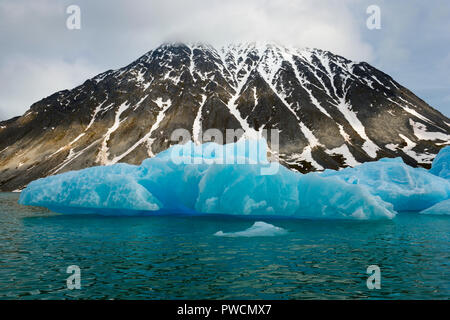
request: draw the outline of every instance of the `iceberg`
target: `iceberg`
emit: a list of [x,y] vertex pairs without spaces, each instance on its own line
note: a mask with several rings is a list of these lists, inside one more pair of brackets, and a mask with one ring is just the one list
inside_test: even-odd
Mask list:
[[[432,163],[432,167],[429,172],[437,176],[441,177],[450,181],[450,146],[447,146],[440,150],[440,151]],[[447,199],[436,204],[420,212],[421,214],[438,215],[450,215],[450,199]]]
[[448,146],[442,149],[441,149],[437,156],[435,158],[432,164],[432,168],[430,169],[430,173],[441,177],[445,179],[450,180],[450,146]]
[[400,158],[375,161],[337,171],[329,170],[319,173],[302,174],[291,170],[278,163],[269,162],[267,158],[268,145],[263,138],[222,145],[213,143],[199,145],[189,142],[183,145],[175,145],[152,158],[144,160],[141,165],[118,164],[94,167],[55,175],[33,181],[22,192],[19,200],[20,204],[46,207],[55,212],[68,213],[85,213],[111,215],[197,214],[220,214],[337,219],[375,219],[395,217],[397,211],[421,211],[450,199],[450,182],[447,169],[450,148],[443,149],[433,163],[431,170],[409,167]]
[[364,186],[349,183],[337,176],[330,176],[319,174],[303,174],[290,170],[279,164],[273,174],[264,174],[264,170],[273,165],[267,159],[267,142],[263,139],[256,140],[240,140],[235,143],[224,145],[209,143],[199,145],[189,142],[183,145],[175,145],[152,158],[144,160],[140,166],[121,164],[94,167],[55,175],[33,181],[22,192],[19,200],[20,204],[46,207],[55,212],[68,213],[85,213],[110,215],[143,214],[222,214],[347,219],[366,219],[393,218],[396,214],[392,205],[377,195],[371,194],[370,189]]
[[319,175],[326,177],[335,177],[349,184],[362,186],[368,189],[370,193],[393,205],[395,211],[420,211],[432,206],[450,197],[450,181],[437,176],[422,168],[414,168],[407,165],[399,158],[390,159],[386,158],[373,162],[367,162],[352,168],[346,168],[340,171],[326,170]]
[[[136,166],[124,164],[118,164],[110,167],[93,167],[78,171],[72,171],[36,180],[29,184],[20,196],[19,203],[29,205],[45,207],[55,212],[70,213],[99,213],[103,211],[107,214],[133,214],[137,211],[152,211],[159,210],[163,204],[156,198],[136,180]],[[115,209],[122,209],[117,213]]]
[[252,226],[245,230],[236,232],[224,233],[223,231],[219,231],[214,234],[215,236],[226,237],[258,237],[277,236],[286,234],[288,232],[284,229],[261,221],[256,221]]
[[450,215],[450,199],[443,201],[431,207],[420,212],[421,214],[438,215]]

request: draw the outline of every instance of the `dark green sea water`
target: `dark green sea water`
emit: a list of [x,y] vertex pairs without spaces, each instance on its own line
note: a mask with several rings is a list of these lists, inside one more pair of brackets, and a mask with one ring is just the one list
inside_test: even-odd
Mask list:
[[[18,194],[0,192],[0,299],[270,299],[448,299],[450,295],[450,216],[426,216],[413,213],[404,213],[389,221],[355,221],[263,219],[267,222],[288,230],[288,234],[274,237],[228,238],[212,236],[219,230],[226,232],[241,231],[251,226],[256,219],[232,217],[116,217],[55,215],[44,209],[17,205]],[[381,268],[381,289],[369,290],[366,285],[366,267],[374,264]],[[66,284],[68,265],[78,265],[81,269],[81,290],[68,290]]]

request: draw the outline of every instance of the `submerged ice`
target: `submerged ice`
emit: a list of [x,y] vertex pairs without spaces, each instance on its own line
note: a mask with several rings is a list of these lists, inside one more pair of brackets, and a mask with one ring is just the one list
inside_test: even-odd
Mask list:
[[284,229],[265,222],[257,221],[252,226],[245,230],[236,232],[232,232],[224,233],[223,231],[219,231],[214,234],[215,236],[226,237],[258,237],[277,236],[286,234],[288,232]]
[[191,142],[174,146],[152,158],[144,160],[140,166],[121,164],[95,167],[65,173],[33,181],[21,194],[19,202],[26,205],[43,206],[57,212],[67,213],[126,214],[223,214],[325,218],[353,218],[360,219],[393,218],[398,210],[423,210],[449,198],[450,192],[450,181],[422,169],[411,168],[398,159],[385,159],[338,171],[327,170],[322,173],[300,174],[277,164],[276,169],[267,160],[267,145],[265,139],[257,140],[241,140],[234,144],[222,145],[211,143],[196,145]]

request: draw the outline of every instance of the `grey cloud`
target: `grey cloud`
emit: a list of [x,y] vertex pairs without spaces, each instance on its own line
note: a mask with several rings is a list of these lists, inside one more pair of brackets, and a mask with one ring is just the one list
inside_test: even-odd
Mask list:
[[381,7],[382,29],[375,31],[363,30],[363,36],[372,46],[374,57],[372,64],[392,76],[434,107],[450,117],[450,102],[444,98],[449,94],[450,82],[450,38],[450,2],[443,0],[422,1],[418,0],[380,1],[369,1],[359,4],[363,6],[373,2]]
[[[448,36],[434,32],[442,27],[449,31],[448,18],[443,17],[448,10],[448,6],[443,0],[423,4],[419,1],[406,2],[382,1],[331,0],[325,1],[304,0],[300,1],[284,0],[176,0],[154,1],[137,0],[133,1],[81,0],[76,1],[26,0],[3,0],[0,4],[0,30],[8,30],[0,34],[0,118],[9,117],[23,113],[33,102],[57,90],[74,87],[87,78],[105,70],[121,67],[163,42],[176,40],[183,41],[201,41],[219,45],[229,42],[263,40],[274,41],[289,45],[315,47],[329,50],[352,59],[368,61],[398,79],[401,83],[415,91],[422,92],[420,77],[426,77],[428,86],[450,84],[449,77],[441,69],[439,61],[443,61],[449,51]],[[379,4],[382,9],[382,31],[368,31],[365,26],[366,7],[371,3]],[[65,26],[66,15],[65,10],[70,3],[81,6],[82,30],[70,31]],[[423,14],[423,20],[420,26],[419,42],[414,40],[418,33],[411,25],[417,15]],[[432,100],[442,93],[425,93],[424,99]],[[446,106],[434,105],[449,114],[450,104]],[[432,69],[436,75],[423,75]],[[424,63],[424,68],[418,68],[419,63]]]

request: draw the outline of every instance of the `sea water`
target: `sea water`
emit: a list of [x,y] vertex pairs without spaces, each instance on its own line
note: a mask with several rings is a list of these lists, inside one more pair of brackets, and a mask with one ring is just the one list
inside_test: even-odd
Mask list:
[[[327,220],[264,218],[233,216],[173,216],[113,217],[89,215],[59,215],[42,208],[17,205],[19,193],[0,193],[0,299],[448,299],[450,295],[450,215],[436,216],[401,212],[393,220]],[[254,236],[238,236],[258,221],[279,228],[284,232],[261,233]],[[367,268],[371,265],[379,265],[381,273],[381,288],[369,290],[367,286]],[[81,274],[81,289],[68,290],[66,281],[71,274],[66,272],[69,265],[79,266]]]

